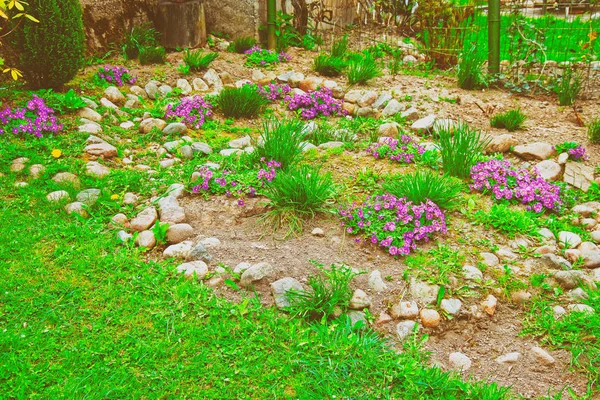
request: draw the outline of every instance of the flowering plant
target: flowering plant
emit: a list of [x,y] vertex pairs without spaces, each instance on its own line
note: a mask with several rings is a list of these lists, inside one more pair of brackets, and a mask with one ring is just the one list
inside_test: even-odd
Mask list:
[[43,98],[33,95],[32,99],[28,101],[25,107],[12,110],[8,107],[0,112],[0,134],[11,132],[14,134],[25,133],[32,134],[38,137],[43,137],[43,133],[47,132],[52,133],[57,133],[62,130],[63,125],[59,123],[52,108],[47,106]]
[[347,209],[340,209],[340,214],[347,232],[353,234],[362,234],[367,240],[386,248],[388,253],[394,256],[399,255],[406,255],[417,248],[417,242],[421,240],[428,241],[433,233],[440,232],[445,233],[447,229],[444,214],[437,205],[429,200],[425,203],[417,205],[409,201],[404,197],[400,198],[389,194],[372,197],[368,197],[364,203],[359,206],[354,204]]
[[580,145],[576,142],[564,142],[560,144],[553,147],[559,154],[564,152],[568,153],[570,159],[574,161],[586,161],[589,157],[584,147]]
[[290,85],[285,84],[281,85],[279,84],[271,83],[267,85],[258,85],[257,89],[259,93],[269,101],[274,101],[284,99],[291,91]]
[[165,116],[166,119],[171,118],[180,118],[184,124],[188,124],[197,129],[203,125],[207,118],[212,115],[212,105],[200,96],[196,95],[196,96],[183,98],[177,105],[169,104],[166,111]]
[[278,64],[282,62],[286,62],[291,60],[291,56],[290,56],[283,52],[279,53],[269,50],[263,49],[258,46],[254,46],[243,53],[246,55],[246,66],[253,66],[266,67]]
[[560,187],[547,182],[535,169],[533,174],[525,169],[515,169],[509,161],[501,160],[488,160],[490,161],[480,162],[471,169],[471,177],[473,181],[471,188],[478,191],[485,192],[489,191],[493,192],[495,200],[514,200],[526,205],[528,210],[532,210],[536,212],[542,212],[544,209],[555,210],[562,205],[562,201],[560,197]]
[[423,155],[425,152],[425,148],[421,146],[411,137],[407,135],[402,135],[399,140],[388,138],[381,143],[375,143],[367,149],[367,152],[375,158],[389,158],[390,160],[408,164],[414,162],[416,157]]
[[288,95],[285,100],[288,102],[288,107],[290,111],[300,110],[300,115],[305,119],[313,119],[321,115],[326,116],[330,116],[335,115],[340,116],[344,116],[348,113],[342,107],[344,101],[333,98],[331,89],[327,88],[321,88],[318,90],[303,94],[296,94],[292,97]]
[[127,68],[120,66],[111,66],[107,65],[99,69],[97,73],[97,77],[101,80],[117,86],[123,86],[124,83],[133,84],[137,81],[137,76],[131,75],[129,70]]

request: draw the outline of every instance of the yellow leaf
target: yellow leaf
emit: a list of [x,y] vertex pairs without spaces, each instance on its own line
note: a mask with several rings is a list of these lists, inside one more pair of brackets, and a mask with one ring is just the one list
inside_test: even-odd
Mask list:
[[24,14],[25,17],[34,22],[39,23],[39,20],[34,17],[33,16],[28,14]]
[[21,72],[19,70],[15,69],[11,69],[11,75],[14,81],[18,80],[21,77],[23,76]]
[[20,11],[24,11],[24,8],[22,4],[17,1],[15,1],[15,7]]
[[8,18],[7,14],[2,11],[2,9],[0,9],[0,17],[5,19],[9,19]]

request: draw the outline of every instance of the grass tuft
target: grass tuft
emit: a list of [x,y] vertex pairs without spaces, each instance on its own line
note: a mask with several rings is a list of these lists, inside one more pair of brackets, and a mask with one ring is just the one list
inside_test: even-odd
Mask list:
[[302,121],[295,119],[284,119],[280,120],[274,119],[264,121],[260,139],[255,147],[255,153],[258,159],[264,158],[267,161],[274,160],[281,164],[281,168],[284,170],[296,164],[300,159],[302,155],[303,149],[302,143],[305,139],[304,129],[305,125]]
[[510,132],[513,132],[522,129],[526,120],[527,120],[527,117],[519,108],[508,111],[504,113],[498,114],[492,117],[490,121],[491,126],[500,129],[505,129]]
[[554,81],[553,90],[557,95],[560,106],[569,106],[573,104],[582,89],[583,79],[582,74],[575,72],[573,68],[566,68],[563,72],[562,76]]
[[429,199],[441,208],[451,208],[455,206],[462,188],[454,179],[437,173],[427,169],[422,169],[409,174],[402,175],[385,183],[383,187],[385,191],[397,197],[405,197],[415,204],[425,203]]
[[241,54],[250,49],[257,44],[256,38],[250,37],[241,37],[234,40],[231,43],[228,50],[236,53]]
[[381,70],[374,57],[369,54],[365,54],[360,57],[354,57],[349,61],[346,73],[350,84],[366,84],[370,80],[380,75],[381,75]]
[[190,71],[200,71],[206,69],[218,56],[218,52],[204,53],[203,49],[199,49],[195,50],[186,50],[183,56],[183,60],[188,67]]
[[152,46],[148,46],[146,47],[141,47],[139,50],[139,60],[141,65],[158,64],[164,64],[166,60],[166,52],[165,48],[160,46],[156,47]]
[[470,177],[470,170],[476,163],[483,153],[490,141],[479,131],[469,127],[465,122],[458,122],[455,124],[445,124],[437,126],[434,133],[439,143],[440,153],[442,159],[444,171],[449,175],[463,179]]
[[600,143],[600,118],[597,118],[593,120],[588,124],[588,137],[591,143]]
[[256,85],[244,85],[240,88],[232,87],[225,87],[217,97],[216,102],[217,105],[226,117],[241,118],[250,118],[260,114],[268,102],[257,90]]
[[331,77],[340,76],[346,66],[346,62],[343,58],[331,56],[327,54],[320,54],[314,59],[313,68],[316,72],[324,76]]
[[459,87],[466,90],[473,90],[486,85],[485,76],[483,72],[483,66],[485,61],[477,50],[476,46],[470,46],[472,48],[463,50],[457,65],[457,78]]

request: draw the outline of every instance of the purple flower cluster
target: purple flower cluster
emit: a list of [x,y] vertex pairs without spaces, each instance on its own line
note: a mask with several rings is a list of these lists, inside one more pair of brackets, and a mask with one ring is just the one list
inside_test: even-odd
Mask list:
[[[266,162],[266,168],[261,168],[257,175],[258,180],[261,182],[263,187],[268,183],[272,182],[272,180],[276,177],[277,173],[276,169],[281,167],[281,163],[274,160],[270,160],[272,161]],[[260,160],[265,163],[264,157]]]
[[54,110],[46,105],[44,99],[33,94],[33,98],[29,100],[24,108],[16,108],[12,111],[8,106],[0,112],[0,134],[11,132],[15,134],[23,133],[28,134],[32,134],[38,137],[43,137],[43,133],[57,133],[62,130],[63,125],[59,123],[57,119],[54,115]]
[[475,190],[485,192],[490,191],[493,193],[496,200],[514,200],[526,205],[528,210],[532,210],[535,212],[542,212],[544,209],[555,210],[562,205],[562,201],[560,197],[560,188],[546,181],[535,169],[533,174],[525,169],[521,169],[517,170],[509,161],[502,160],[491,160],[484,162],[480,162],[471,169],[471,177],[473,181],[471,188]]
[[181,118],[182,122],[191,126],[197,129],[203,125],[207,118],[212,115],[212,105],[204,100],[201,96],[196,95],[196,96],[183,98],[174,108],[172,104],[168,105],[165,118]]
[[367,152],[375,158],[389,158],[390,160],[408,164],[415,161],[416,156],[421,155],[425,152],[425,148],[421,146],[411,137],[407,135],[402,135],[399,140],[388,138],[381,143],[375,143],[367,149]]
[[127,68],[120,66],[111,66],[107,65],[99,69],[97,73],[98,78],[116,86],[123,86],[124,83],[133,84],[137,81],[137,76],[131,75],[129,70]]
[[263,49],[258,46],[254,46],[243,53],[246,55],[246,64],[250,66],[262,66],[264,67],[273,65],[278,64],[282,62],[286,62],[291,60],[291,56],[283,52],[279,53],[274,52],[270,50]]
[[405,197],[399,198],[389,194],[367,198],[365,202],[358,207],[355,203],[347,209],[341,209],[339,212],[346,227],[346,232],[353,234],[362,234],[368,241],[386,248],[389,253],[394,256],[401,255],[407,255],[417,248],[417,242],[422,240],[428,241],[433,233],[439,232],[443,233],[447,231],[445,215],[437,205],[429,200],[425,203],[416,205],[408,201]]
[[258,85],[258,92],[269,101],[274,101],[284,99],[291,91],[290,85],[285,84],[283,85],[272,83],[264,86],[262,85]]
[[569,154],[569,158],[576,161],[582,160],[586,160],[589,158],[586,152],[586,150],[583,146],[579,145],[579,146],[570,149],[566,152]]
[[300,115],[305,119],[313,119],[319,116],[344,116],[348,114],[343,108],[343,101],[334,98],[331,89],[323,87],[318,90],[302,94],[296,94],[292,97],[288,95],[285,99],[288,103],[288,107],[290,111],[301,110]]

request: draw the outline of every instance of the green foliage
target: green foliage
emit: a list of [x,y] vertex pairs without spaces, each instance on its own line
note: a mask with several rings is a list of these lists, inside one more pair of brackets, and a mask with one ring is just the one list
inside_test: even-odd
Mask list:
[[564,106],[569,106],[573,104],[582,89],[583,79],[581,73],[575,72],[572,66],[564,69],[561,77],[556,79],[553,84],[553,90],[557,95],[559,101],[559,105]]
[[164,47],[160,46],[154,47],[156,46],[145,46],[139,48],[139,53],[138,57],[141,65],[160,64],[164,64],[166,60],[166,51]]
[[381,75],[381,70],[374,57],[368,53],[359,57],[355,57],[349,61],[346,73],[350,84],[366,84],[370,80],[380,75]]
[[597,118],[593,120],[588,124],[588,137],[591,143],[600,143],[600,118]]
[[451,276],[458,276],[462,271],[462,267],[465,261],[465,255],[458,251],[454,250],[447,245],[438,244],[437,246],[426,251],[418,250],[418,253],[407,255],[404,261],[410,271],[414,271],[419,279],[424,280],[430,283],[440,285],[449,285]]
[[500,114],[493,116],[490,121],[491,126],[497,128],[501,129],[505,129],[510,132],[513,132],[522,129],[526,120],[527,120],[527,116],[518,108],[516,109],[512,109]]
[[228,50],[240,54],[242,54],[257,44],[256,38],[252,37],[241,37],[233,40],[230,44]]
[[29,0],[30,12],[34,15],[43,16],[39,23],[29,20],[24,20],[22,27],[15,34],[16,44],[15,46],[19,54],[19,64],[27,82],[34,88],[60,88],[75,76],[84,63],[85,39],[83,25],[81,3],[77,0]]
[[507,234],[509,237],[514,238],[516,233],[531,236],[537,236],[538,226],[536,222],[537,215],[526,211],[516,209],[504,204],[494,204],[488,212],[482,211],[478,211],[473,215],[477,221],[487,226],[491,226]]
[[310,51],[318,44],[322,44],[322,38],[312,33],[310,29],[306,28],[304,33],[297,29],[294,23],[294,15],[286,14],[279,10],[276,17],[275,27],[277,42],[277,46],[276,48],[278,52],[284,51],[291,47],[300,47]]
[[132,27],[130,31],[126,33],[125,38],[121,46],[123,57],[126,59],[134,59],[138,58],[142,48],[151,47],[158,47],[160,42],[160,33],[155,30],[149,22],[141,25]]
[[306,217],[314,217],[315,213],[327,211],[326,203],[334,194],[334,183],[330,173],[321,174],[319,167],[309,165],[292,166],[278,173],[274,180],[265,187],[265,195],[269,200],[269,205],[272,209],[263,216],[263,221],[270,225],[274,231],[284,227],[288,228],[288,234],[302,231],[303,221]]
[[332,264],[330,268],[326,269],[323,265],[312,262],[320,270],[320,274],[308,276],[308,283],[309,289],[305,291],[289,290],[287,294],[290,305],[288,310],[293,315],[314,320],[328,319],[339,315],[348,308],[348,305],[353,293],[350,287],[350,283],[354,277],[361,274],[355,272],[350,268],[344,265],[338,266]]
[[257,85],[244,85],[240,88],[234,87],[225,87],[220,93],[216,99],[216,104],[226,117],[241,118],[250,118],[259,115],[267,104],[268,102],[257,90]]
[[169,223],[161,223],[158,219],[155,223],[155,224],[151,230],[158,244],[166,244],[167,242],[166,238],[168,227],[169,229]]
[[61,114],[65,114],[73,112],[81,108],[86,107],[86,103],[82,99],[73,89],[71,89],[65,93],[56,93],[50,89],[40,94],[40,96],[46,100],[46,105],[57,111],[57,112]]
[[314,59],[313,68],[316,72],[324,76],[331,77],[340,76],[346,66],[346,62],[343,58],[331,56],[327,54],[321,53]]
[[466,48],[461,54],[457,67],[457,72],[458,86],[463,89],[468,90],[476,89],[486,85],[485,74],[484,76],[483,67],[485,60],[477,50],[477,46],[473,45],[469,48]]
[[455,124],[445,124],[441,126],[437,126],[434,134],[439,142],[440,154],[442,159],[444,171],[449,175],[464,179],[470,177],[470,170],[482,156],[484,151],[489,143],[491,139],[486,139],[480,131],[469,127],[465,122],[458,122]]
[[348,44],[348,36],[346,33],[342,38],[337,40],[333,42],[331,50],[331,55],[332,57],[343,58],[347,55],[349,45]]
[[194,72],[203,70],[207,68],[218,56],[218,52],[204,53],[203,49],[191,50],[193,51],[188,50],[184,51],[183,60],[189,68],[189,70]]
[[283,170],[295,165],[301,158],[303,150],[302,142],[305,140],[304,125],[302,121],[295,119],[271,119],[263,122],[263,128],[261,134],[261,139],[255,146],[255,154],[258,159],[264,158],[264,160],[269,161],[274,160],[281,164]]
[[383,184],[383,189],[387,192],[397,197],[405,197],[415,204],[425,203],[427,199],[431,200],[441,208],[451,208],[455,206],[462,188],[461,183],[456,181],[452,178],[440,174],[427,169],[420,169],[415,172],[394,177]]

